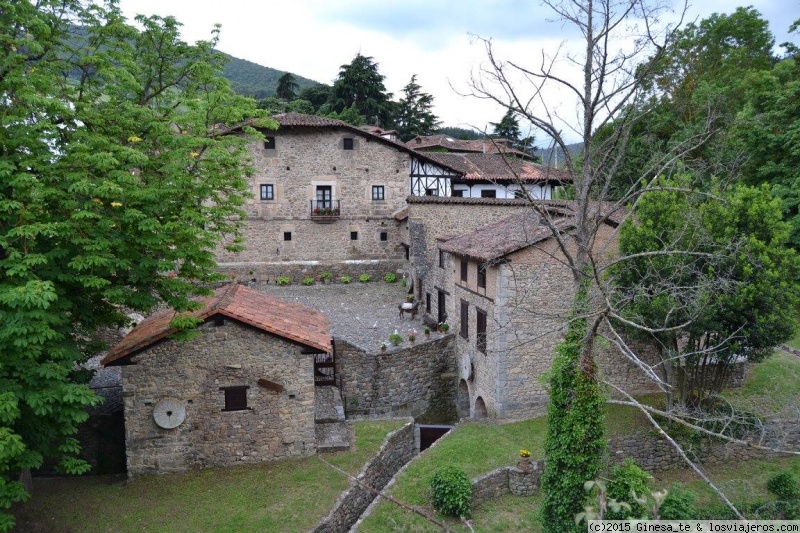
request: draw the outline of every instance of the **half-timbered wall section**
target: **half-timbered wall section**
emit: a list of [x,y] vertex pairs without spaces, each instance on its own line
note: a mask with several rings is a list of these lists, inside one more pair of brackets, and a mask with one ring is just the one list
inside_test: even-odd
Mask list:
[[416,157],[412,156],[410,162],[411,196],[451,196],[451,181],[462,176],[447,167],[437,165],[431,162],[422,160]]

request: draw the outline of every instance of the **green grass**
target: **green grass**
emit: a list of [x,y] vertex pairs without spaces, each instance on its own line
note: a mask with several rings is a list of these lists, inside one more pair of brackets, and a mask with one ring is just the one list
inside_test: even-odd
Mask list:
[[727,391],[723,396],[736,406],[768,416],[781,416],[787,410],[792,410],[800,396],[800,357],[776,350],[775,354],[759,364],[754,365],[750,370],[744,385],[740,388]]
[[798,317],[798,325],[797,334],[790,340],[785,344],[787,344],[792,347],[796,349],[800,349],[800,317]]
[[[314,456],[261,464],[195,471],[181,474],[142,477],[130,482],[119,476],[99,476],[76,478],[36,479],[32,501],[14,508],[19,532],[182,532],[231,532],[254,531],[291,532],[308,530],[330,510],[340,493],[348,487],[348,479],[325,465]],[[352,474],[357,474],[367,460],[373,457],[387,433],[400,427],[404,421],[356,422],[356,445],[354,450],[325,456],[331,463]]]

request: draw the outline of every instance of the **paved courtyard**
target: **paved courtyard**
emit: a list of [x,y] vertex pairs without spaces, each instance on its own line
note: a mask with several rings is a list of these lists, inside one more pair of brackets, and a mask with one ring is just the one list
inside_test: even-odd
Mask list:
[[387,283],[380,280],[366,283],[337,284],[305,286],[301,285],[291,285],[283,286],[258,284],[254,288],[281,299],[306,305],[325,313],[330,320],[333,336],[345,340],[370,351],[375,350],[396,330],[405,337],[409,330],[416,329],[421,341],[424,328],[421,318],[424,304],[420,305],[420,311],[414,320],[407,314],[401,320],[398,310],[398,304],[405,301],[407,289],[399,283]]

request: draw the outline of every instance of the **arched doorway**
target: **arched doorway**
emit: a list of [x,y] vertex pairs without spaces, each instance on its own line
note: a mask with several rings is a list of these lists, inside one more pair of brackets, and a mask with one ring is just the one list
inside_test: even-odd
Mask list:
[[468,386],[465,380],[461,379],[459,384],[456,399],[456,409],[458,418],[468,418],[470,414],[470,399]]
[[475,400],[474,419],[483,419],[488,417],[488,412],[484,400],[480,396]]

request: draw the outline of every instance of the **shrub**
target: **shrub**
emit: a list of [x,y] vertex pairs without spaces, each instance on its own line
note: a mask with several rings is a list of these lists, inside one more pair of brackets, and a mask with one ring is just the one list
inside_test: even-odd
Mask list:
[[368,282],[371,280],[371,276],[369,274],[365,273],[364,273],[360,275],[358,279],[359,282],[364,283]]
[[349,276],[345,275],[341,277],[340,281],[344,284],[349,284],[352,280],[353,279]]
[[398,346],[404,340],[403,336],[396,332],[391,334],[388,337],[389,342],[394,346]]
[[287,285],[291,283],[291,278],[286,276],[278,276],[276,280],[277,285]]
[[770,477],[767,482],[767,489],[779,499],[784,501],[791,502],[800,499],[800,484],[796,478],[791,473],[785,472]]
[[443,514],[451,516],[469,517],[471,512],[472,494],[472,484],[463,470],[453,466],[445,466],[437,469],[431,480],[431,485],[434,507]]
[[384,277],[384,281],[388,283],[393,283],[397,281],[397,275],[394,273],[389,272],[391,273],[387,273]]
[[312,285],[315,283],[315,279],[311,277],[306,277],[302,279],[302,284],[308,286]]
[[327,271],[325,272],[323,272],[320,277],[324,281],[330,280],[332,277],[332,273]]
[[438,324],[438,329],[443,333],[447,333],[449,329],[449,324],[445,322]]
[[634,500],[633,492],[639,499],[649,493],[648,483],[652,476],[643,471],[632,459],[626,459],[623,464],[614,466],[611,471],[611,480],[608,484],[608,498],[617,500],[619,502],[627,502],[632,506],[629,513],[625,511],[616,511],[609,510],[604,517],[610,520],[623,520],[629,517],[639,518],[646,516],[646,508]]
[[679,484],[675,484],[670,487],[667,495],[660,508],[660,518],[663,520],[693,520],[698,519],[698,511],[696,507],[696,494],[692,491]]

